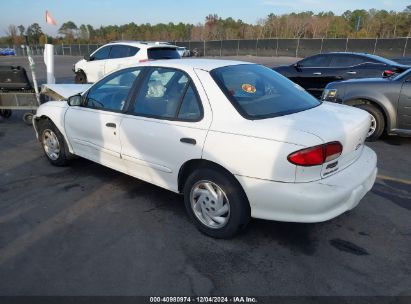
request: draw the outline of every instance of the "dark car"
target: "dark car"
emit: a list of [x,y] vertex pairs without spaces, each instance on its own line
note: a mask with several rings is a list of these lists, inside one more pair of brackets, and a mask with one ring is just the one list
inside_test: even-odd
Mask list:
[[340,82],[334,82],[327,85],[322,96],[322,100],[340,103],[360,108],[367,111],[371,114],[372,122],[368,136],[368,140],[372,141],[378,139],[385,130],[389,134],[393,134],[405,136],[411,136],[411,68],[401,74],[388,78],[377,78],[349,80]]
[[378,56],[364,53],[355,53],[338,52],[334,53],[327,53],[315,55],[304,59],[290,66],[282,66],[272,68],[301,86],[317,98],[320,98],[323,90],[327,84],[331,82],[356,78],[363,78],[391,76],[398,73],[401,73],[411,67]]

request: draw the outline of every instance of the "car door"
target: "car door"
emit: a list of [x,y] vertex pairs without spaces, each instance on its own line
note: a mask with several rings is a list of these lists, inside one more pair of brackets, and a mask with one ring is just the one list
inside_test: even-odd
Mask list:
[[104,76],[105,65],[106,61],[109,57],[110,52],[111,48],[111,44],[103,47],[99,49],[94,53],[90,56],[90,60],[88,61],[84,71],[85,72],[87,77],[87,81],[92,83],[96,82]]
[[109,57],[106,61],[104,70],[106,74],[118,69],[128,67],[139,62],[132,56],[136,55],[139,50],[139,48],[131,46],[117,44],[119,45],[112,45],[111,51]]
[[397,108],[398,116],[398,127],[401,129],[411,130],[411,76],[409,76],[404,82],[401,89],[401,92],[398,104],[398,110]]
[[295,66],[296,72],[290,79],[300,85],[310,93],[316,97],[320,99],[322,92],[328,81],[326,77],[328,77],[330,57],[328,54],[320,54],[305,59],[301,61]]
[[120,130],[122,146],[122,156],[126,164],[128,174],[160,186],[174,191],[178,189],[177,181],[180,167],[188,160],[201,158],[203,145],[211,122],[211,110],[205,93],[196,75],[190,75],[186,72],[171,68],[151,67],[148,71],[139,89],[134,98],[134,102],[130,102],[129,114],[123,119]]
[[368,62],[367,58],[359,55],[349,54],[333,54],[331,60],[330,67],[334,69],[334,74],[330,76],[330,81],[342,80],[371,77],[375,75],[371,72],[375,70],[375,64]]
[[82,106],[71,106],[67,111],[65,117],[65,128],[68,139],[73,148],[75,154],[107,166],[120,171],[125,172],[124,165],[120,155],[121,151],[121,146],[119,130],[127,103],[130,91],[142,68],[129,68],[115,73],[103,79],[90,88],[83,97]]

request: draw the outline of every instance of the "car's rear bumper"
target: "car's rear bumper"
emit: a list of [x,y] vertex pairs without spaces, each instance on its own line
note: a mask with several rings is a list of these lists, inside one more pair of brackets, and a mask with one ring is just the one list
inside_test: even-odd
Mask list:
[[292,222],[322,222],[333,218],[357,206],[359,202],[372,187],[375,181],[377,173],[377,158],[375,152],[368,147],[364,147],[363,153],[357,161],[343,170],[327,178],[313,182],[303,183],[284,183],[258,179],[241,176],[236,176],[246,193],[250,203],[252,217],[264,219]]

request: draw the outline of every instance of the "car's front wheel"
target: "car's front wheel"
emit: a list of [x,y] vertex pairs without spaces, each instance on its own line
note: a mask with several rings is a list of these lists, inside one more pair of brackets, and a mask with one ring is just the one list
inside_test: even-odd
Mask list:
[[56,166],[62,166],[67,165],[70,159],[70,155],[66,148],[66,144],[63,136],[54,124],[49,120],[42,120],[38,122],[39,130],[39,138],[44,152],[46,156],[51,163]]
[[79,71],[75,73],[75,83],[78,84],[86,84],[87,82],[87,78],[86,74],[82,71]]
[[367,135],[367,141],[375,141],[381,136],[384,131],[385,125],[384,117],[380,110],[374,106],[370,104],[361,104],[355,106],[368,112],[371,116],[371,123],[369,131]]
[[217,238],[227,238],[232,237],[245,228],[250,219],[250,207],[247,199],[241,187],[235,179],[221,170],[215,169],[200,169],[192,173],[188,178],[184,187],[184,200],[187,211],[190,217],[200,231],[210,236]]

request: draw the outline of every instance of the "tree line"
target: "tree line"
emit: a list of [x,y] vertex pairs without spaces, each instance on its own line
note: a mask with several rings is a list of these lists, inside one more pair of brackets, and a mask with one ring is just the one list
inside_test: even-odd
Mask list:
[[153,25],[148,23],[139,25],[133,22],[128,24],[101,26],[96,28],[89,24],[82,24],[78,26],[73,21],[67,21],[60,26],[57,37],[47,36],[37,22],[26,27],[22,25],[9,25],[6,31],[6,36],[0,38],[0,44],[25,44],[27,40],[30,44],[61,43],[102,44],[110,41],[119,40],[172,41],[185,41],[245,39],[281,38],[391,38],[411,36],[411,5],[408,5],[402,12],[373,9],[346,11],[341,15],[336,15],[332,12],[322,12],[315,14],[311,11],[278,15],[272,13],[265,17],[258,20],[256,24],[245,23],[241,19],[236,20],[231,17],[224,19],[215,14],[210,14],[205,17],[204,23],[193,24],[185,23],[161,23]]

